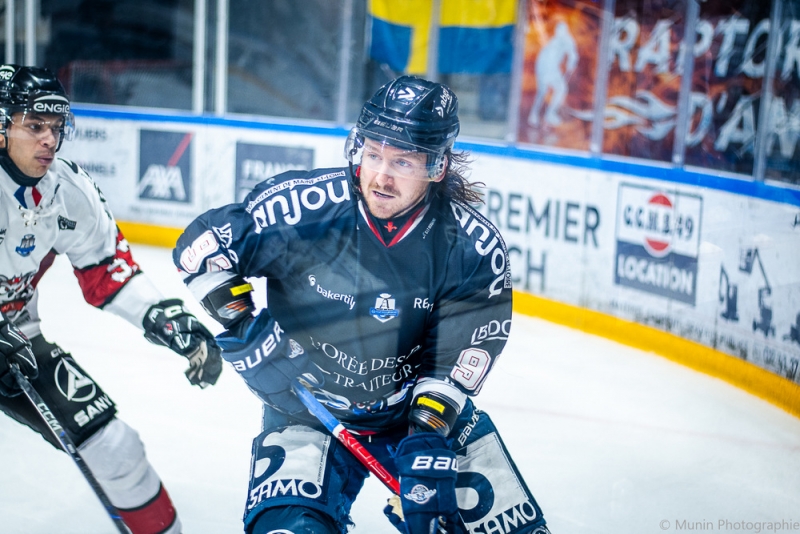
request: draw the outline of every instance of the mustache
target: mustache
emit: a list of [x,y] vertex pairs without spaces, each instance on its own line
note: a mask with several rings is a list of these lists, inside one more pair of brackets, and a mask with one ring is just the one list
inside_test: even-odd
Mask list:
[[392,187],[379,187],[373,186],[370,190],[380,193],[387,194],[393,196],[399,196],[399,191]]

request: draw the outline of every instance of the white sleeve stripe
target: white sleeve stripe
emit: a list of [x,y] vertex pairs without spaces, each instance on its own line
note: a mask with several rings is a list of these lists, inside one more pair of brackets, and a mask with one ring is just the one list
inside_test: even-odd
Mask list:
[[119,290],[111,301],[103,307],[103,311],[109,311],[114,314],[121,317],[143,331],[142,322],[145,314],[150,306],[164,299],[163,295],[145,274],[141,273],[134,276]]

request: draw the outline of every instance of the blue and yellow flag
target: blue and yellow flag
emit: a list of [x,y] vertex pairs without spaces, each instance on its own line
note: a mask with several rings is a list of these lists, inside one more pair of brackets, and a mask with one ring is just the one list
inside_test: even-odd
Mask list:
[[[510,72],[513,52],[513,34],[516,17],[517,0],[441,0],[439,23],[439,56],[437,60],[438,71],[445,74],[450,73],[488,74]],[[375,60],[388,64],[392,70],[412,74],[425,74],[427,70],[429,38],[434,0],[371,0],[369,9],[372,20],[372,35],[370,55]]]

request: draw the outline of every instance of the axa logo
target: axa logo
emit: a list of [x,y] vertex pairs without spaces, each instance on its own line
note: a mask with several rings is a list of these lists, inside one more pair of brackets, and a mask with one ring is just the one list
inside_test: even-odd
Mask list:
[[376,300],[375,306],[370,308],[369,313],[380,322],[384,323],[398,316],[399,312],[395,307],[395,299],[388,293],[381,293]]
[[96,393],[96,388],[95,383],[67,360],[62,358],[58,363],[56,367],[55,374],[57,388],[67,400],[75,402],[84,402],[93,398]]
[[[320,209],[329,201],[337,204],[351,199],[347,179],[336,182],[329,181],[325,184],[315,185],[320,179],[292,180],[277,185],[267,190],[249,204],[246,210],[252,216],[257,234],[265,228],[277,223],[279,213],[284,223],[294,226],[300,222],[304,210],[315,211]],[[295,185],[315,184],[298,192]],[[344,175],[344,171],[335,175],[327,175],[318,178],[328,180],[334,176]],[[290,188],[288,197],[279,193]]]
[[179,167],[155,164],[150,164],[138,185],[138,192],[140,197],[169,200],[173,199],[181,201],[186,200],[187,196],[181,171]]
[[137,191],[139,199],[148,199],[175,202],[188,203],[192,201],[192,169],[191,165],[193,132],[176,132],[140,130],[140,148],[139,163],[140,175],[137,185]]

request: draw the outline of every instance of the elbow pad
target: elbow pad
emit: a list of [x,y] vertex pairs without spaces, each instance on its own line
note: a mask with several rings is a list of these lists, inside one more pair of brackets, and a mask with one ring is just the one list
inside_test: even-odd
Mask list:
[[410,428],[413,433],[424,432],[435,432],[445,437],[449,435],[458,417],[460,410],[456,401],[437,391],[426,391],[416,396],[413,400],[409,417]]
[[201,300],[201,304],[208,314],[228,330],[245,319],[251,318],[255,308],[252,297],[253,286],[241,277],[237,276],[226,281],[211,291]]

